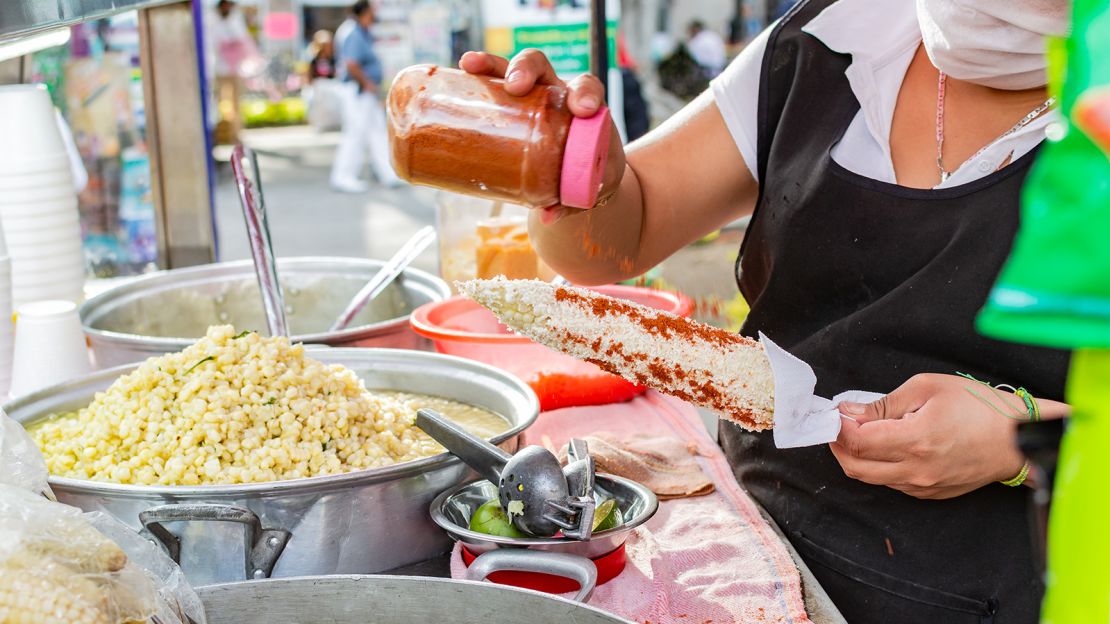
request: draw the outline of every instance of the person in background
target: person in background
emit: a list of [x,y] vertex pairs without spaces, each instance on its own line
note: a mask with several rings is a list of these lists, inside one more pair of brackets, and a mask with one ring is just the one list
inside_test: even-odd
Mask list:
[[337,62],[333,36],[329,30],[317,30],[306,50],[304,57],[304,76],[305,82],[301,94],[306,106],[306,114],[309,124],[319,131],[341,130],[346,87],[336,79],[337,71]]
[[331,79],[336,77],[336,57],[332,34],[326,30],[319,30],[314,35],[312,40],[307,49],[306,58],[308,65],[306,73],[306,83],[310,84],[315,80],[319,78]]
[[714,31],[706,28],[705,24],[700,20],[693,20],[688,27],[689,38],[687,47],[691,55],[706,74],[706,78],[712,79],[722,72],[727,60],[725,43],[721,35]]
[[628,142],[632,142],[647,133],[650,128],[650,116],[648,104],[642,93],[641,83],[637,75],[637,64],[628,49],[626,40],[622,32],[617,35],[617,56],[618,66],[622,77],[624,120],[626,133]]
[[216,15],[210,24],[209,32],[215,53],[215,82],[218,105],[221,121],[225,126],[220,133],[225,142],[236,143],[243,125],[240,110],[240,102],[243,90],[243,63],[255,52],[254,43],[250,36],[245,19],[232,0],[219,0],[216,6]]
[[369,29],[374,22],[374,11],[367,0],[359,0],[351,6],[351,17],[338,28],[336,33],[337,75],[344,83],[344,99],[342,133],[331,174],[331,185],[336,191],[354,193],[365,192],[368,187],[359,177],[367,150],[370,155],[371,165],[379,183],[390,188],[401,184],[390,163],[385,113],[378,95],[383,77],[382,65],[374,49],[373,40]]

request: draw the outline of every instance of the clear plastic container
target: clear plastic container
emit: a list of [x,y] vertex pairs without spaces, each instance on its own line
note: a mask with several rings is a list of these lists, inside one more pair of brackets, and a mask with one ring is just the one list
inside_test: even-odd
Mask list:
[[560,203],[583,209],[595,205],[605,165],[612,125],[606,109],[587,119],[573,117],[567,106],[567,90],[560,86],[538,86],[525,96],[511,96],[504,91],[502,80],[430,65],[409,66],[395,77],[388,99],[389,133],[394,168],[400,177],[412,183],[539,209]]
[[538,256],[528,237],[526,220],[528,212],[525,207],[441,191],[437,199],[437,230],[439,243],[440,275],[450,284],[477,278],[488,278],[500,275],[513,279],[539,279],[548,281],[555,277],[554,273]]

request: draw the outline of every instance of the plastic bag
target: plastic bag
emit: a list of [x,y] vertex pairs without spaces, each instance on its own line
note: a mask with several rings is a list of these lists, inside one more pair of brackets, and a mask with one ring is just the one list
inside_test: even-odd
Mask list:
[[52,497],[48,483],[48,470],[40,451],[23,427],[0,410],[0,484],[12,486],[36,493],[40,493]]
[[342,125],[343,103],[343,86],[341,82],[331,79],[318,78],[306,89],[307,111],[307,118],[310,125],[319,132],[340,129]]
[[98,513],[84,514],[78,509],[48,500],[35,493],[8,485],[0,485],[0,621],[26,621],[75,624],[119,624],[156,621],[162,624],[203,624],[205,620],[200,600],[187,584],[177,566],[155,547],[132,530],[108,516]]
[[48,484],[48,469],[39,450],[24,428],[0,410],[0,622],[23,621],[61,624],[155,622],[159,624],[205,624],[203,605],[186,581],[179,567],[159,548],[116,519],[101,512],[84,513],[76,508],[49,500],[43,495],[53,497]]

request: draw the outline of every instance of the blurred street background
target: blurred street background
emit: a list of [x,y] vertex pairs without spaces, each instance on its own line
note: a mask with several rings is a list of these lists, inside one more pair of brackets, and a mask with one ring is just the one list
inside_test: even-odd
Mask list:
[[[248,251],[240,205],[229,165],[231,146],[239,141],[257,152],[277,255],[329,255],[386,258],[420,227],[431,224],[460,198],[398,182],[362,156],[340,167],[344,117],[344,41],[361,20],[373,52],[374,93],[382,101],[396,72],[416,62],[454,66],[463,52],[479,48],[508,57],[525,48],[537,47],[548,55],[562,78],[590,71],[590,3],[583,0],[373,0],[367,3],[371,18],[358,17],[354,0],[197,0],[187,7],[197,28],[176,34],[194,39],[198,60],[189,71],[200,74],[199,108],[188,91],[174,95],[174,122],[187,112],[202,117],[208,134],[203,145],[184,124],[177,139],[165,121],[160,130],[182,147],[207,151],[210,175],[195,171],[179,190],[163,188],[159,207],[155,177],[170,185],[176,172],[152,170],[147,132],[149,67],[143,67],[140,30],[145,27],[136,10],[72,27],[65,38],[34,52],[28,63],[0,62],[0,81],[8,74],[47,85],[74,138],[74,147],[89,179],[78,199],[89,275],[110,279],[201,261],[246,259]],[[630,142],[664,121],[706,88],[709,82],[762,29],[792,4],[782,0],[606,0],[609,103],[623,138]],[[744,312],[733,279],[733,267],[743,230],[742,222],[683,251],[643,278],[650,285],[680,289],[697,300],[699,319],[733,327]],[[182,264],[165,245],[195,240],[198,256]],[[438,272],[443,267],[432,249],[415,266]],[[170,42],[173,34],[163,23],[158,38]]]
[[[365,194],[334,193],[328,179],[340,138],[336,122],[311,113],[300,90],[292,99],[248,95],[242,107],[248,113],[239,139],[258,153],[276,250],[279,255],[343,255],[385,258],[421,226],[436,222],[437,203],[446,199],[432,190],[404,185],[395,188],[371,183]],[[637,135],[665,120],[701,91],[720,66],[701,69],[696,55],[706,56],[711,64],[725,64],[770,20],[790,6],[781,2],[722,0],[627,0],[609,3],[614,55],[612,83],[622,82],[622,98],[642,100],[642,120],[625,116],[625,136]],[[546,11],[552,23],[561,12],[574,11],[574,18],[582,22],[581,10],[557,5],[573,3],[514,1],[521,24],[502,18],[490,25],[488,1],[438,2],[377,2],[375,37],[383,62],[400,66],[419,60],[453,63],[467,49],[490,49],[489,38],[502,39],[504,29],[533,25],[534,14]],[[699,301],[699,318],[728,325],[728,305],[739,306],[732,272],[742,231],[736,227],[711,240],[684,250],[651,274],[657,283],[679,288]],[[221,259],[247,258],[249,251],[234,183],[226,162],[231,149],[216,147],[218,174],[215,200]],[[261,45],[272,58],[287,59],[294,74],[303,73],[305,54],[298,51],[297,43],[309,46],[315,32],[333,32],[346,16],[346,7],[322,6],[315,0],[300,7],[301,41],[268,41]],[[252,24],[290,4],[273,0],[268,3],[241,3],[239,7]],[[415,32],[430,37],[451,30],[439,52],[417,42]],[[433,271],[439,269],[436,254],[427,252],[415,265]],[[584,58],[562,59],[572,75],[586,70]]]

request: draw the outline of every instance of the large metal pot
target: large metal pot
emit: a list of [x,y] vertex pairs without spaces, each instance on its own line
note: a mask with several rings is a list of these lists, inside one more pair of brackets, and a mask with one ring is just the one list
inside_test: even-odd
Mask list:
[[[100,367],[104,368],[140,361],[148,357],[182,350],[204,335],[209,325],[232,324],[238,329],[263,331],[267,328],[252,261],[246,260],[157,272],[113,287],[86,301],[79,313]],[[406,269],[398,279],[356,316],[348,330],[333,333],[327,330],[354,295],[385,264],[379,260],[333,257],[280,258],[277,263],[286,301],[287,317],[294,341],[340,347],[374,347],[430,350],[430,343],[411,330],[408,319],[412,311],[424,303],[443,300],[451,294],[448,285],[436,276],[414,269]]]
[[542,593],[480,582],[430,578],[390,576],[338,576],[321,578],[277,579],[258,582],[198,587],[197,592],[204,604],[208,624],[313,624],[319,622],[338,624],[423,624],[427,623],[476,624],[517,624],[521,622],[595,624],[632,624],[628,620],[592,607]]
[[[438,493],[475,477],[473,473],[452,455],[445,454],[388,467],[337,475],[254,484],[198,486],[137,486],[50,477],[50,483],[59,500],[88,511],[105,511],[163,543],[179,562],[192,584],[198,585],[267,577],[379,572],[431,558],[450,550],[451,539],[433,523],[427,511]],[[477,362],[425,352],[381,349],[319,349],[311,356],[325,362],[347,365],[364,379],[367,388],[432,394],[486,408],[506,417],[512,428],[492,440],[515,452],[518,434],[533,423],[538,414],[538,401],[529,387],[512,375]],[[27,426],[50,414],[81,408],[134,365],[101,372],[12,401],[3,407],[8,415]]]

